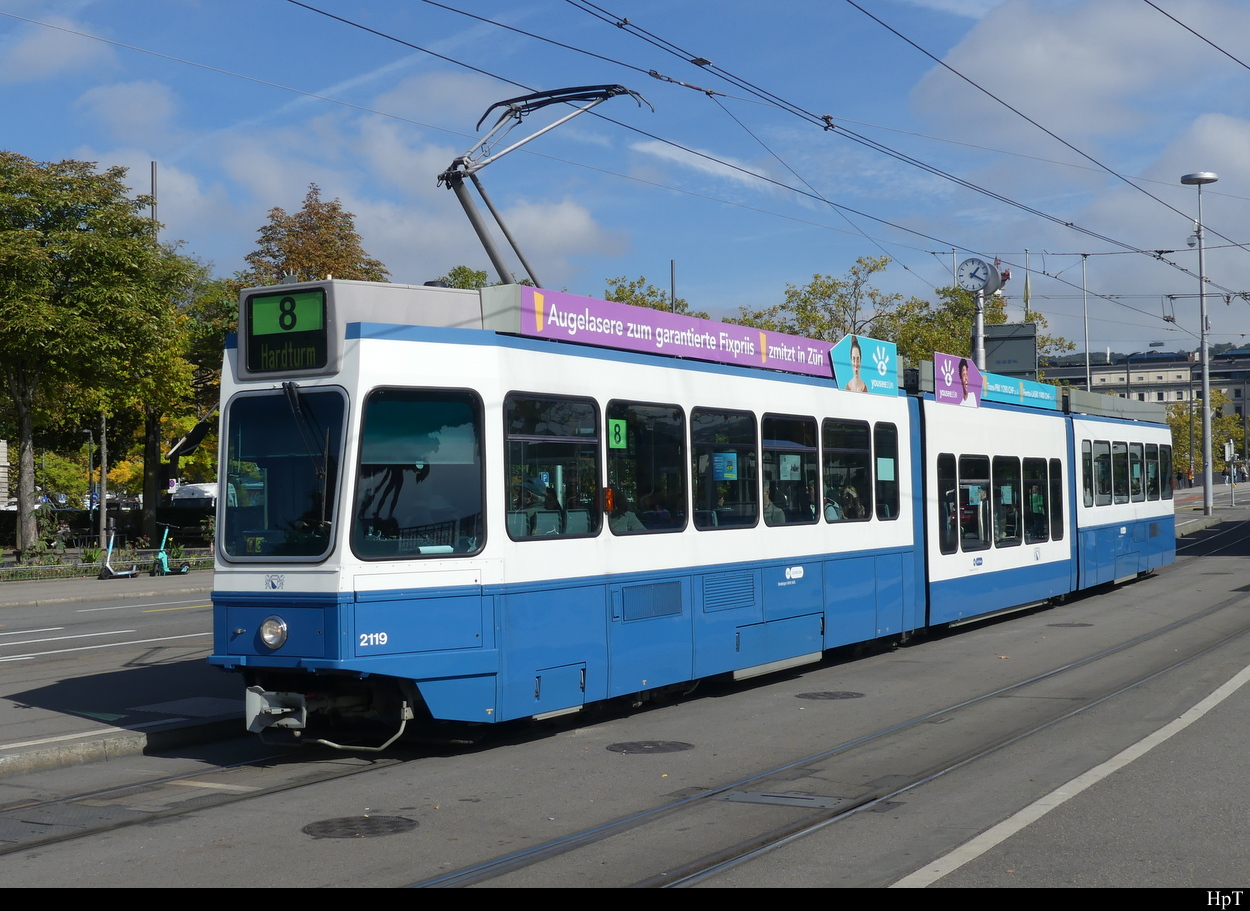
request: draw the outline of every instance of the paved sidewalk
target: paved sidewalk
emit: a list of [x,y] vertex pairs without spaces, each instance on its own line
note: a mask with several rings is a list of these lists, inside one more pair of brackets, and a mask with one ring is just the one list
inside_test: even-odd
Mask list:
[[[0,700],[0,776],[162,751],[243,735],[241,678],[210,667],[202,657],[117,667],[107,673],[86,672],[83,676],[23,683],[22,668],[11,664]],[[188,597],[207,599],[214,579],[212,571],[197,571],[184,575],[99,580],[93,577],[58,580],[0,583],[0,623],[10,608],[149,598]],[[21,737],[3,733],[14,731],[20,718]]]
[[144,574],[131,578],[100,580],[94,577],[79,577],[64,579],[15,582],[0,582],[0,609],[13,606],[64,603],[89,600],[119,600],[128,598],[177,594],[206,594],[211,591],[213,575],[212,570],[201,570],[182,575],[155,577]]

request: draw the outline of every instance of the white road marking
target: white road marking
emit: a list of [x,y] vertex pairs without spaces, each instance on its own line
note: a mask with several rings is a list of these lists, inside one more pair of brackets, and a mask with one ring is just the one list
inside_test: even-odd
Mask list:
[[924,888],[985,853],[1083,791],[1121,769],[1197,721],[1250,680],[1249,665],[1203,700],[1167,725],[1082,775],[1071,780],[1017,813],[934,862],[894,883],[890,888]]
[[140,640],[136,640],[114,643],[108,643],[64,649],[54,650],[24,655],[0,658],[0,663],[21,660],[27,660],[37,657],[87,650],[157,643],[190,638],[208,637],[213,634],[207,631],[200,633]]
[[[58,637],[51,637],[39,639],[25,640],[3,643],[4,647],[9,647],[48,642],[63,641],[75,639],[88,638],[111,635],[128,634],[136,632],[134,629],[126,629],[86,634],[76,634]],[[37,630],[31,632],[40,632]]]

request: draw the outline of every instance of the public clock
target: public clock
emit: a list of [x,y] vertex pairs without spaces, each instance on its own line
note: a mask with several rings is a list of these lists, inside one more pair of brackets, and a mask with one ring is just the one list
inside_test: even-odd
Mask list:
[[995,267],[978,258],[969,258],[959,264],[956,277],[958,285],[965,290],[972,292],[983,291],[987,294],[992,294],[1000,288],[1002,284],[1001,276]]

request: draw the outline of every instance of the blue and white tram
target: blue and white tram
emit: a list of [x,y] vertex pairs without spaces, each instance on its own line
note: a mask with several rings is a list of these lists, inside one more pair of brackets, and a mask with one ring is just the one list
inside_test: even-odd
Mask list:
[[982,402],[980,408],[963,408],[926,400],[924,406],[925,473],[929,624],[948,623],[1010,607],[1060,597],[1075,590],[1071,524],[1069,419],[1061,413]]
[[[575,711],[589,703],[728,673],[744,677],[818,660],[823,651],[1069,593],[1082,584],[1074,524],[1099,555],[1109,534],[1075,511],[1075,418],[1011,407],[953,408],[916,396],[840,392],[829,375],[806,375],[532,338],[517,334],[517,299],[537,300],[537,319],[624,335],[635,330],[612,318],[542,309],[543,293],[513,286],[481,292],[330,281],[242,292],[238,338],[227,346],[222,385],[221,469],[212,663],[246,676],[249,730],[306,728],[310,714],[331,720],[420,718],[487,723]],[[1161,507],[1161,498],[1116,502],[1119,463],[1161,489],[1165,428],[1111,434],[1132,423],[1107,421],[1090,440],[1091,471],[1101,465],[1098,439],[1123,439],[1128,461],[1107,449],[1112,506]],[[724,326],[719,333],[696,326],[683,339],[761,356],[774,350],[757,330]],[[1174,528],[1159,521],[1157,537],[1169,540]],[[1119,546],[1115,572],[1129,565]],[[1151,564],[1170,559],[1163,545]]]
[[1175,561],[1175,517],[1171,436],[1167,425],[1127,422],[1109,418],[1083,415],[1072,417],[1073,465],[1080,464],[1081,485],[1075,495],[1078,541],[1079,588],[1087,588],[1148,572]]

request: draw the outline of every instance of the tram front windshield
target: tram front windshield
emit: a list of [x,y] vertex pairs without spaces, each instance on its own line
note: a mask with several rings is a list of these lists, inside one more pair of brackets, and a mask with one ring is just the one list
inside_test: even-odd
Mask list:
[[339,389],[299,389],[290,383],[281,392],[239,396],[229,404],[226,420],[227,443],[223,519],[221,545],[227,557],[312,560],[324,556],[330,549],[341,460],[345,396]]

